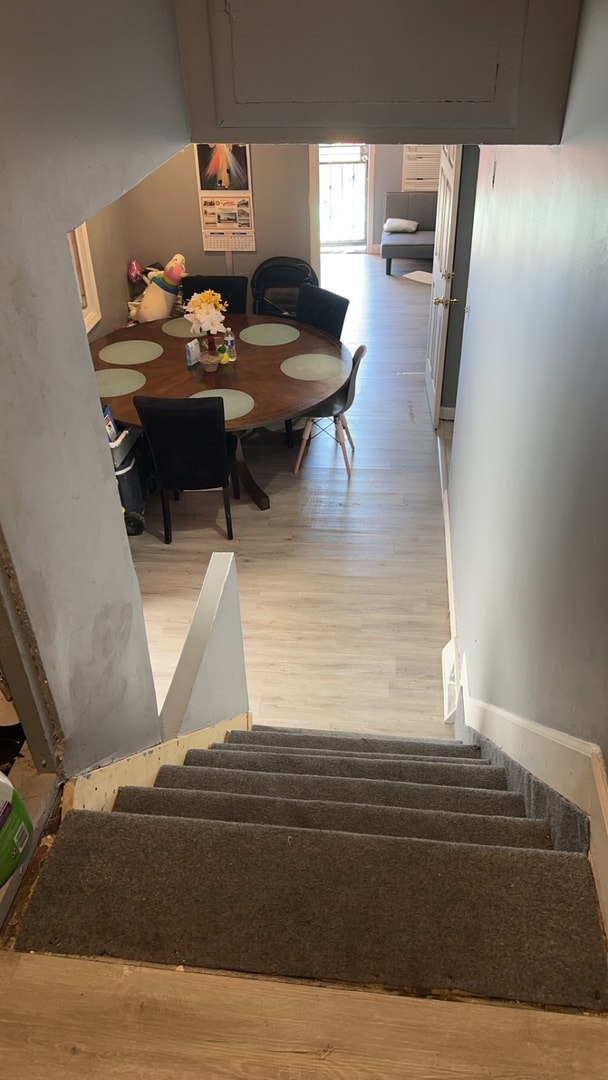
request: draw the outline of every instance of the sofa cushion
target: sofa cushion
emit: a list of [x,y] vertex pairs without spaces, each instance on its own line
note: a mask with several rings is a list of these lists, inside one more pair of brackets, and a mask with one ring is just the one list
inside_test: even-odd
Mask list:
[[422,192],[416,191],[404,192],[386,192],[384,198],[384,221],[391,217],[412,220],[419,222],[419,230],[431,231],[435,229],[435,223],[437,208],[437,192],[426,191]]
[[419,222],[407,219],[400,218],[388,217],[383,226],[383,231],[391,233],[414,233],[418,228]]

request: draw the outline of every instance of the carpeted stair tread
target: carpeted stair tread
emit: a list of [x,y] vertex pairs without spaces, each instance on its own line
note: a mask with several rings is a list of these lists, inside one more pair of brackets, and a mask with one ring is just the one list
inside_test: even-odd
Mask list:
[[432,739],[399,738],[391,736],[379,736],[360,733],[341,733],[329,731],[316,731],[309,729],[276,729],[254,725],[252,730],[232,730],[228,734],[225,742],[254,742],[267,745],[306,746],[322,748],[363,751],[370,750],[403,755],[412,754],[432,755],[451,757],[480,757],[480,751],[478,747],[450,740]]
[[396,807],[280,798],[222,792],[126,786],[119,788],[113,811],[278,825],[292,827],[396,836],[405,836],[465,843],[551,849],[551,840],[547,821],[537,819],[474,815]]
[[123,960],[188,966],[411,989],[419,993],[456,990],[476,996],[596,1010],[608,1008],[608,985],[605,950],[591,869],[585,856],[570,853],[443,843],[427,840],[130,814],[71,811],[62,823],[18,932],[16,950],[87,956],[114,956]]
[[259,794],[284,798],[311,799],[401,806],[422,809],[446,810],[452,812],[526,817],[523,796],[519,793],[508,791],[335,776],[259,772],[251,770],[206,767],[190,765],[179,766],[165,765],[159,768],[154,786],[225,791],[248,794]]
[[293,755],[242,751],[238,754],[226,750],[192,749],[186,753],[184,764],[225,768],[249,769],[264,772],[275,772],[372,778],[417,783],[446,784],[450,786],[472,786],[477,788],[506,789],[506,775],[503,768],[487,764],[445,761],[437,763],[420,761],[411,761],[403,757],[390,757],[379,759],[374,757],[322,756]]
[[448,761],[462,762],[468,765],[487,765],[492,763],[480,758],[448,758],[444,755],[428,755],[416,754],[398,755],[370,750],[360,751],[291,746],[272,745],[268,746],[264,744],[231,742],[210,743],[208,749],[235,752],[252,752],[280,754],[295,754],[313,756],[330,756],[364,758],[371,758],[385,760],[423,761],[444,763]]

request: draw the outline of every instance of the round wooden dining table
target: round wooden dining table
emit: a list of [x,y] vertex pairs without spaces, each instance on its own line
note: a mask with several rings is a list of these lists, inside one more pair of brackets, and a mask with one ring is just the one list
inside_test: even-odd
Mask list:
[[206,373],[200,364],[190,369],[186,364],[186,343],[195,337],[189,322],[184,317],[124,326],[92,342],[90,346],[101,403],[109,405],[114,418],[121,426],[142,427],[133,400],[135,395],[171,398],[221,396],[224,401],[226,430],[235,432],[239,438],[237,458],[243,486],[260,509],[269,509],[269,497],[256,483],[247,466],[243,451],[243,437],[247,432],[301,415],[314,414],[314,407],[338,391],[348,379],[352,368],[352,356],[345,346],[329,335],[305,324],[264,316],[231,314],[227,319],[236,337],[237,360],[221,366],[213,373]]

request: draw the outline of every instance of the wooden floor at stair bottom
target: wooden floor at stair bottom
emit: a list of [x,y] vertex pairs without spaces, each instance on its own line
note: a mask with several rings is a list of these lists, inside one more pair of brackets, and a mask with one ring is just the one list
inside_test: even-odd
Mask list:
[[0,954],[2,1005],[0,1012],[0,1059],[2,1076],[8,1080],[101,1080],[127,1077],[131,1080],[303,1080],[446,1080],[601,1080],[608,1075],[608,1017],[591,1017],[483,1004],[422,1000],[372,992],[149,967],[133,967],[110,961],[95,961],[5,952]]

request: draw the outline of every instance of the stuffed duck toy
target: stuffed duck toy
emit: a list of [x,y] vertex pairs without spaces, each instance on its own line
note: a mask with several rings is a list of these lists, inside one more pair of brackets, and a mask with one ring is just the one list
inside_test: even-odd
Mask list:
[[161,271],[156,271],[149,279],[148,284],[142,295],[140,300],[129,304],[129,313],[132,320],[141,323],[169,317],[177,296],[179,285],[186,272],[185,259],[182,254],[175,254]]

